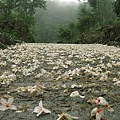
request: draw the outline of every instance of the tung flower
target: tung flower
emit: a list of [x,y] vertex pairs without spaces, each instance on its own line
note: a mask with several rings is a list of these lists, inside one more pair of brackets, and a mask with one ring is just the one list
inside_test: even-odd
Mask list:
[[104,114],[103,109],[102,110],[101,108],[96,111],[97,112],[96,115],[96,120],[101,120],[101,118],[102,118]]
[[10,109],[14,110],[18,110],[17,109],[15,105],[12,105],[12,104],[14,100],[14,98],[9,98],[7,102],[4,98],[1,98],[1,101],[0,101],[2,105],[0,106],[0,110],[3,111]]
[[71,93],[70,96],[71,97],[75,97],[80,96],[79,92],[77,91],[75,91]]
[[70,115],[66,113],[62,113],[61,115],[57,115],[60,117],[56,120],[73,120],[78,119],[80,118],[76,117]]
[[78,97],[79,96],[81,98],[85,98],[85,96],[84,95],[80,95],[78,91],[73,91],[70,95],[70,97]]
[[120,86],[120,81],[118,81],[113,84],[119,86]]
[[97,112],[98,108],[97,107],[95,108],[91,111],[91,117],[95,116]]
[[42,101],[40,101],[39,106],[35,107],[33,113],[37,113],[37,116],[39,116],[42,112],[47,113],[51,113],[51,111],[47,109],[44,108],[42,104]]
[[102,105],[108,107],[108,102],[105,100],[106,99],[102,97],[98,97],[95,101],[95,103],[100,104],[98,105]]
[[107,75],[103,73],[102,72],[100,79],[102,81],[106,81],[107,79]]
[[96,120],[101,120],[101,119],[104,115],[103,109],[102,108],[98,109],[97,107],[95,108],[91,111],[91,117],[96,116]]

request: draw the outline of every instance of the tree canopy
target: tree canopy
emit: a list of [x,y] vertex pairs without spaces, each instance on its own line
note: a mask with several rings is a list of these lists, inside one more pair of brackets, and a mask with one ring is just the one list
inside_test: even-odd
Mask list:
[[113,4],[114,6],[114,11],[119,18],[120,16],[120,0],[116,0]]
[[[21,27],[21,22],[25,24],[23,25],[22,30],[25,31],[29,31],[30,38],[32,38],[34,34],[35,42],[52,42],[58,40],[63,42],[64,43],[82,43],[80,40],[84,33],[87,33],[93,30],[99,29],[104,26],[107,25],[111,25],[115,23],[116,20],[117,22],[117,17],[120,18],[120,0],[83,0],[78,4],[72,3],[66,4],[57,0],[0,0],[0,25],[1,27],[1,21],[11,21],[9,20],[18,21],[19,22],[14,25]],[[13,33],[16,31],[12,30],[13,31],[5,30],[7,29],[6,27],[4,31],[11,32],[10,34],[16,35]],[[1,28],[0,27],[0,32],[1,32]],[[80,1],[82,0],[77,0]],[[43,9],[38,9],[41,8]],[[24,27],[27,26],[26,28]]]
[[[28,18],[33,17],[33,16],[35,13],[35,11],[37,7],[42,8],[44,8],[45,10],[46,6],[46,1],[42,0],[0,0],[0,5],[1,19],[8,20],[6,19],[11,19],[20,20],[24,21],[26,24],[29,23],[28,20],[29,22]],[[27,22],[26,20],[27,18]]]
[[[76,29],[74,28],[68,28],[70,27],[65,28],[65,27],[61,29],[60,27],[59,35],[60,41],[64,43],[64,42],[71,43],[82,43],[83,35],[91,31],[96,31],[94,30],[102,28],[102,26],[109,25],[113,24],[116,20],[116,15],[114,14],[116,13],[119,18],[120,14],[120,4],[119,0],[116,0],[116,2],[113,0],[90,0],[86,1],[84,0],[84,2],[79,4],[78,11],[78,21],[75,23]],[[71,32],[72,34],[74,30],[74,34],[71,35]],[[114,7],[113,5],[114,2]],[[114,12],[115,10],[115,13]]]
[[[46,1],[44,0],[0,0],[0,21],[2,21],[4,22],[2,23],[6,23],[3,21],[7,21],[11,22],[12,21],[19,21],[17,22],[21,24],[22,22],[26,27],[27,25],[28,33],[29,31],[28,38],[32,38],[33,40],[33,30],[36,23],[34,17],[34,13],[35,15],[36,8],[41,8],[46,9]],[[9,36],[11,36],[15,35],[16,37],[16,31],[12,30],[13,31],[8,31],[6,27],[5,28],[3,31],[6,33],[4,34],[13,34]],[[16,25],[19,26],[21,25]],[[13,24],[12,26],[14,26]]]

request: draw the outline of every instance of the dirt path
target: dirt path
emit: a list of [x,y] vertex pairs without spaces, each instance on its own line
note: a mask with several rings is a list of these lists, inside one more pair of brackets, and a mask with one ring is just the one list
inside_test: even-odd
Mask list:
[[[120,116],[119,112],[120,110],[120,87],[114,84],[116,82],[120,80],[120,48],[107,46],[99,44],[93,44],[89,45],[83,44],[84,45],[64,44],[20,44],[12,46],[4,50],[0,50],[0,98],[4,98],[7,99],[14,96],[14,100],[13,104],[17,106],[17,111],[9,110],[4,111],[0,111],[0,120],[39,120],[57,120],[59,114],[63,113],[67,113],[73,116],[79,117],[79,120],[96,120],[90,117],[91,110],[97,107],[101,106],[96,104],[91,101],[100,96],[104,97],[110,105],[110,109],[105,109],[103,118],[106,120],[119,120]],[[38,106],[40,100],[44,101],[43,102],[43,106],[51,111],[51,114],[43,114],[38,117],[32,113],[35,107]],[[78,90],[80,96],[70,97],[71,93]]]

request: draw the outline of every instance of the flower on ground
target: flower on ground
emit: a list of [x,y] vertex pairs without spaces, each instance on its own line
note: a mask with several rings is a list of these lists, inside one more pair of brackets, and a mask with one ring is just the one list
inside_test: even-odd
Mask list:
[[78,91],[73,91],[70,95],[70,97],[75,97],[79,96],[81,98],[85,98],[85,96],[84,95],[80,95]]
[[119,86],[120,86],[120,81],[118,81],[113,84]]
[[91,117],[96,116],[96,120],[101,120],[101,119],[104,115],[103,109],[101,108],[98,109],[97,107],[95,108],[91,111]]
[[44,108],[42,102],[43,101],[40,101],[39,106],[35,107],[33,113],[37,113],[37,115],[38,117],[41,113],[45,112],[43,113],[51,113],[51,111],[47,109]]
[[98,97],[95,101],[95,103],[100,104],[98,105],[102,105],[108,107],[108,102],[105,100],[106,99],[102,97]]
[[102,73],[100,79],[102,81],[106,81],[108,76],[104,73]]
[[16,106],[14,105],[12,105],[12,104],[14,100],[14,98],[12,97],[7,100],[9,101],[7,101],[3,98],[2,97],[0,103],[3,105],[0,105],[0,110],[3,111],[10,109],[13,110],[17,110]]
[[57,115],[60,117],[56,120],[71,120],[78,119],[80,118],[76,117],[70,115],[66,113],[62,113],[61,115]]
[[104,115],[103,108],[102,110],[101,108],[97,110],[96,116],[96,120],[101,120],[101,119]]
[[70,97],[75,97],[80,96],[79,92],[77,91],[73,91],[70,95]]
[[91,117],[95,116],[97,112],[98,108],[97,107],[95,108],[91,111]]

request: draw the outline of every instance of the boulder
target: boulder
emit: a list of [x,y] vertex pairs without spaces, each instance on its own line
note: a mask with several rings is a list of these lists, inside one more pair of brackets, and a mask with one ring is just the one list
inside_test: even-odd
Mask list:
[[5,34],[4,33],[0,33],[0,43],[1,43],[5,45],[11,45],[12,43],[10,39],[10,37],[9,37]]
[[95,30],[97,31],[90,31],[87,33],[83,35],[85,36],[81,39],[84,39],[81,41],[83,41],[82,43],[92,44],[95,43],[106,44],[112,46],[119,46],[120,48],[120,23],[112,26],[108,26],[100,27],[102,28]]
[[8,47],[0,42],[0,49],[4,49]]

